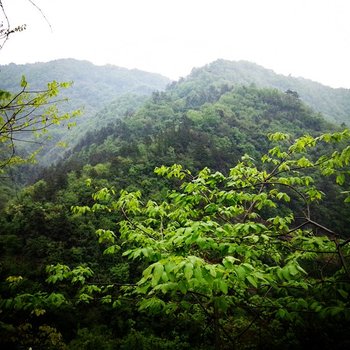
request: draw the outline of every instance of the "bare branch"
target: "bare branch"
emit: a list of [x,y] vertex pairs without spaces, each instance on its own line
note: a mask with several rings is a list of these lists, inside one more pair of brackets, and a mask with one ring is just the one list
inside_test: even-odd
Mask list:
[[47,23],[52,33],[53,31],[52,27],[51,25],[44,13],[39,6],[36,5],[32,0],[28,0],[41,14]]
[[[8,17],[4,8],[1,0],[0,1],[0,7],[3,15],[5,19],[6,24],[6,28],[2,29],[0,29],[0,39],[1,39],[5,40],[0,44],[0,49],[2,49],[8,39],[10,32],[10,23]],[[1,23],[1,28],[3,27],[3,23]]]

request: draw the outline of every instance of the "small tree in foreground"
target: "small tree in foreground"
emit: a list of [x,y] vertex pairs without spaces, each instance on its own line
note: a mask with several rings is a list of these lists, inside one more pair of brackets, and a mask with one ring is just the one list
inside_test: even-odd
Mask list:
[[[40,143],[37,138],[48,132],[50,126],[57,125],[78,115],[79,111],[71,113],[59,113],[57,103],[60,102],[57,98],[61,89],[68,88],[72,83],[59,83],[55,81],[48,83],[45,89],[39,90],[35,90],[29,89],[27,81],[22,77],[20,92],[14,93],[0,90],[0,173],[7,167],[25,163],[34,160],[35,155],[40,148]],[[33,149],[29,152],[18,152],[17,144],[25,142],[38,147],[27,147],[27,149]],[[68,127],[73,126],[73,122],[68,123]]]

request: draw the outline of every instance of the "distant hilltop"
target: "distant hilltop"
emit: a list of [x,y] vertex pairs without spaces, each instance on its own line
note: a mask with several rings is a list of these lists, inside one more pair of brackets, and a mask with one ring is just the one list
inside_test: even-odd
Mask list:
[[322,113],[327,120],[339,125],[343,123],[350,126],[350,89],[338,88],[332,88],[302,77],[294,77],[281,75],[254,63],[246,61],[231,61],[219,59],[200,68],[194,68],[191,73],[186,79],[205,79],[209,82],[224,83],[244,85],[254,84],[258,87],[266,87],[275,88],[282,91],[295,91],[301,99],[316,111]]
[[[136,69],[128,69],[111,65],[97,66],[87,61],[72,59],[61,59],[43,63],[38,63],[21,65],[11,64],[0,66],[0,89],[16,90],[23,73],[33,87],[52,80],[67,81],[74,81],[74,88],[69,92],[78,104],[87,103],[85,109],[95,113],[107,103],[119,95],[128,92],[147,95],[156,90],[163,90],[172,80],[159,74],[146,72]],[[209,84],[252,85],[274,88],[284,91],[295,91],[301,99],[316,111],[321,113],[328,121],[338,124],[350,125],[350,89],[339,88],[335,89],[307,79],[281,75],[271,70],[247,61],[231,61],[219,59],[202,67],[193,69],[189,76],[180,79],[180,81],[187,81],[204,80]]]

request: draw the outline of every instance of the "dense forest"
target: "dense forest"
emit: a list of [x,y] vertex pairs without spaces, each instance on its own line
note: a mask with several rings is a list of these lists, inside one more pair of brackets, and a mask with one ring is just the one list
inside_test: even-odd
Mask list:
[[[72,144],[87,128],[94,129],[96,125],[103,126],[104,122],[96,114],[107,105],[120,99],[124,101],[128,96],[132,96],[133,104],[137,107],[137,98],[150,95],[154,90],[163,90],[171,80],[158,74],[150,73],[134,69],[130,70],[114,66],[97,66],[85,61],[80,61],[72,59],[62,59],[45,63],[39,63],[23,65],[10,64],[1,67],[1,75],[0,90],[16,92],[23,76],[25,76],[30,90],[39,90],[44,88],[47,83],[52,81],[71,82],[71,87],[60,92],[60,112],[69,112],[75,110],[80,110],[81,114],[79,118],[73,119],[76,126],[67,133],[67,122],[50,128],[50,136],[46,141],[46,145],[38,155],[37,159],[40,163],[48,164],[54,161],[64,152],[64,148],[55,146],[60,142]],[[128,106],[126,101],[119,113],[124,115]],[[28,143],[21,146],[28,149]]]
[[[350,324],[350,191],[349,187],[350,139],[350,90],[332,89],[304,79],[281,76],[249,62],[214,61],[174,83],[158,75],[109,66],[96,67],[87,62],[64,60],[42,64],[2,67],[0,102],[4,136],[1,140],[0,267],[0,344],[5,349],[286,349],[347,349],[350,345],[347,334]],[[57,121],[53,141],[68,143],[59,151],[52,151],[53,140],[46,140],[45,128],[42,153],[34,154],[39,163],[33,164],[30,145],[19,143],[21,157],[8,159],[8,152],[17,150],[17,143],[6,140],[6,120],[20,83],[24,92],[28,84],[38,91],[42,81],[62,80],[75,82],[72,86],[48,86],[58,109],[66,113],[81,108],[74,127],[69,114],[57,117],[47,113],[46,119]],[[47,102],[41,94],[41,105],[32,105],[30,99],[20,101],[24,107],[43,113]]]
[[[81,61],[70,59],[63,59],[44,63],[39,63],[23,65],[10,64],[1,67],[1,75],[0,88],[7,91],[16,91],[23,74],[32,89],[42,89],[46,83],[54,80],[74,83],[71,87],[61,92],[60,97],[60,111],[82,110],[81,117],[73,120],[78,125],[67,133],[66,123],[51,129],[49,146],[44,148],[38,155],[37,159],[46,165],[58,159],[64,153],[64,149],[53,146],[59,141],[73,145],[88,130],[94,131],[107,125],[110,120],[105,117],[105,111],[98,113],[104,109],[111,109],[109,115],[112,119],[124,115],[138,106],[136,96],[149,96],[154,91],[164,91],[165,87],[171,83],[169,79],[158,74],[144,72],[136,69],[130,70],[110,65],[104,66],[96,66],[86,61]],[[248,86],[253,85],[260,88],[273,88],[283,92],[287,91],[296,92],[300,99],[310,106],[316,112],[321,113],[326,120],[345,127],[349,125],[350,105],[350,91],[346,89],[334,89],[306,79],[282,76],[253,63],[242,61],[237,62],[218,60],[201,68],[194,68],[189,76],[171,84],[178,86],[175,92],[180,100],[186,95],[187,107],[195,107],[206,102],[212,102],[214,91],[206,90],[204,86],[213,88],[217,87]],[[129,102],[124,101],[130,97]]]

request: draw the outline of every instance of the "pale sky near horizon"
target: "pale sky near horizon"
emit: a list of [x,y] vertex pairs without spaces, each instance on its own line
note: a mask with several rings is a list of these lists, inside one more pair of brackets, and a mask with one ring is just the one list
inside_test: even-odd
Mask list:
[[45,15],[51,26],[52,31],[42,15],[28,0],[2,0],[12,26],[27,24],[26,31],[12,35],[0,53],[0,64],[42,62],[62,58],[84,59],[100,65],[109,64],[159,73],[173,79],[188,75],[193,67],[200,67],[219,58],[251,61],[285,75],[300,76],[317,81],[329,86],[350,88],[350,0],[160,0],[33,0]]

